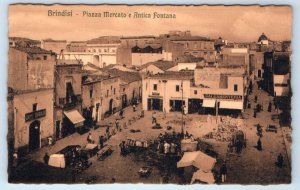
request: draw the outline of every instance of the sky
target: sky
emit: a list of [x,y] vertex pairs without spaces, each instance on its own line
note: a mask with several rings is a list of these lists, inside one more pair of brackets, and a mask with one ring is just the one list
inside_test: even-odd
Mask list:
[[[49,38],[57,40],[69,40],[67,41],[87,40],[103,36],[155,35],[164,34],[171,30],[190,30],[192,34],[212,38],[216,38],[221,37],[230,41],[243,42],[255,42],[263,31],[271,40],[291,40],[292,36],[292,8],[288,6],[189,6],[141,6],[99,5],[95,6],[83,5],[53,5],[49,6],[41,5],[16,5],[9,6],[9,37],[25,37],[38,40]],[[135,12],[151,14],[151,18],[138,19],[128,18],[119,18],[87,17],[82,15],[84,11],[102,13],[106,11],[116,13],[121,12],[127,14]],[[48,10],[68,11],[72,10],[72,17],[68,17],[48,16]],[[153,19],[152,17],[154,12],[170,14],[176,14],[176,19]]]

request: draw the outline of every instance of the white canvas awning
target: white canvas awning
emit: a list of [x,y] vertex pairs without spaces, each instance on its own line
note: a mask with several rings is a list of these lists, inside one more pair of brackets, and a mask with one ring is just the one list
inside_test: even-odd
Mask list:
[[85,120],[81,114],[80,115],[79,111],[75,110],[70,110],[72,111],[64,111],[64,114],[74,125],[79,126],[78,124],[80,124],[84,122]]
[[216,159],[212,157],[207,155],[204,153],[200,151],[195,151],[193,152],[185,152],[183,156],[179,162],[177,162],[177,166],[178,168],[183,167],[194,166],[201,170],[205,172],[210,172],[213,168],[216,162]]
[[214,184],[215,182],[214,176],[212,172],[205,172],[199,169],[198,171],[194,172],[191,182],[192,185],[196,180],[200,180],[198,181],[209,184]]
[[202,107],[213,108],[215,107],[216,100],[212,99],[204,99],[203,102]]
[[242,110],[243,108],[243,102],[241,101],[220,101],[220,105],[219,108],[224,109],[237,109]]

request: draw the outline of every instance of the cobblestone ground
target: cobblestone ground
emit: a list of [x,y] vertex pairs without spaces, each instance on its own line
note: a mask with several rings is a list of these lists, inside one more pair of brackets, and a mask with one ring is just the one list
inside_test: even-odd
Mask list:
[[[271,119],[271,115],[275,113],[273,109],[271,113],[267,111],[268,102],[273,98],[266,93],[260,90],[254,85],[253,93],[249,98],[252,104],[252,109],[246,109],[243,115],[244,120],[240,121],[242,130],[246,133],[247,141],[247,146],[240,155],[232,154],[227,154],[227,148],[228,142],[220,142],[213,139],[205,140],[212,145],[222,158],[227,160],[228,170],[227,183],[244,184],[249,184],[258,183],[262,184],[279,183],[289,183],[291,179],[290,157],[291,159],[290,142],[286,137],[291,136],[291,130],[287,128],[280,129],[278,133],[268,132],[263,132],[262,142],[263,150],[259,151],[255,148],[258,138],[256,131],[255,124],[260,123],[265,129],[268,124],[274,124],[279,126],[279,121]],[[102,161],[97,161],[95,156],[90,159],[93,163],[91,167],[80,174],[76,177],[76,182],[83,183],[91,177],[95,177],[96,183],[111,183],[113,177],[116,183],[135,183],[139,182],[146,183],[161,183],[162,179],[159,172],[155,167],[149,178],[139,178],[138,173],[139,168],[147,164],[142,161],[137,162],[133,160],[131,155],[124,157],[120,156],[119,143],[128,138],[149,140],[157,138],[158,135],[165,132],[168,125],[172,126],[177,132],[181,131],[181,124],[177,121],[181,120],[181,113],[173,113],[167,114],[167,118],[163,119],[163,113],[158,112],[158,121],[164,129],[152,129],[152,125],[151,120],[152,112],[145,111],[145,117],[136,121],[125,129],[113,136],[107,143],[112,146],[114,151],[111,156]],[[191,133],[195,138],[200,137],[215,129],[217,125],[215,116],[208,117],[195,114],[184,116],[187,122],[184,129]],[[42,162],[43,155],[47,152],[50,154],[55,153],[68,145],[77,144],[83,146],[87,143],[86,140],[87,134],[82,135],[74,134],[56,142],[56,144],[50,147],[45,147],[30,155],[32,159]],[[141,103],[137,108],[137,112],[133,112],[131,107],[126,108],[124,114],[125,118],[119,123],[123,126],[123,122],[138,116],[141,110]],[[254,95],[258,94],[258,103],[262,104],[264,109],[262,112],[258,113],[256,118],[253,118]],[[283,168],[279,169],[275,165],[276,158],[279,153],[283,154],[285,163]],[[100,128],[91,131],[93,138],[98,142],[98,136],[104,134],[105,128]],[[114,119],[118,117],[117,114],[102,121],[101,124],[109,124],[114,127]],[[129,129],[138,129],[142,132],[131,133]],[[176,177],[169,182],[176,183]]]

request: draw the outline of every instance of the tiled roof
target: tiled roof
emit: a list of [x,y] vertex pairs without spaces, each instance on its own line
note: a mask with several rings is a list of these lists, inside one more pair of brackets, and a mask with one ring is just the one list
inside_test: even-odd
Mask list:
[[43,42],[62,42],[66,43],[68,41],[64,40],[58,40],[48,39],[44,39]]
[[140,67],[140,71],[141,70],[151,65],[153,65],[164,71],[165,71],[175,66],[177,64],[172,61],[164,61],[160,60],[162,61],[150,62],[145,64]]
[[142,79],[140,75],[138,74],[140,73],[134,72],[123,71],[116,69],[108,69],[110,70],[106,70],[105,72],[110,74],[116,76],[120,77],[120,79],[128,83],[134,82],[137,81],[141,81]]
[[23,52],[30,54],[55,54],[51,51],[50,51],[43,49],[39,47],[21,47],[17,46],[19,47],[13,47],[16,49]]

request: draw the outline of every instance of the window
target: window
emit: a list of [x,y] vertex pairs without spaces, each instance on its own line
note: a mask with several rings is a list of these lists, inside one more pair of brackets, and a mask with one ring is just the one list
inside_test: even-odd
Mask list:
[[156,92],[157,88],[157,84],[153,84],[153,90],[155,90]]
[[32,109],[34,113],[37,109],[37,103],[35,103],[32,105]]
[[114,88],[114,96],[116,93],[116,88]]
[[178,84],[177,86],[176,84],[176,92],[179,92],[179,88],[180,89]]
[[93,88],[90,88],[90,98],[94,97],[93,96]]
[[147,82],[146,84],[146,91],[147,89]]
[[125,92],[125,88],[123,88],[123,92]]
[[194,94],[197,94],[197,90],[194,90]]
[[44,55],[43,58],[45,60],[47,60],[47,55]]
[[111,91],[113,87],[111,85]]
[[234,84],[234,90],[235,92],[238,91],[238,85],[236,84]]
[[109,90],[107,90],[107,97],[109,94]]

